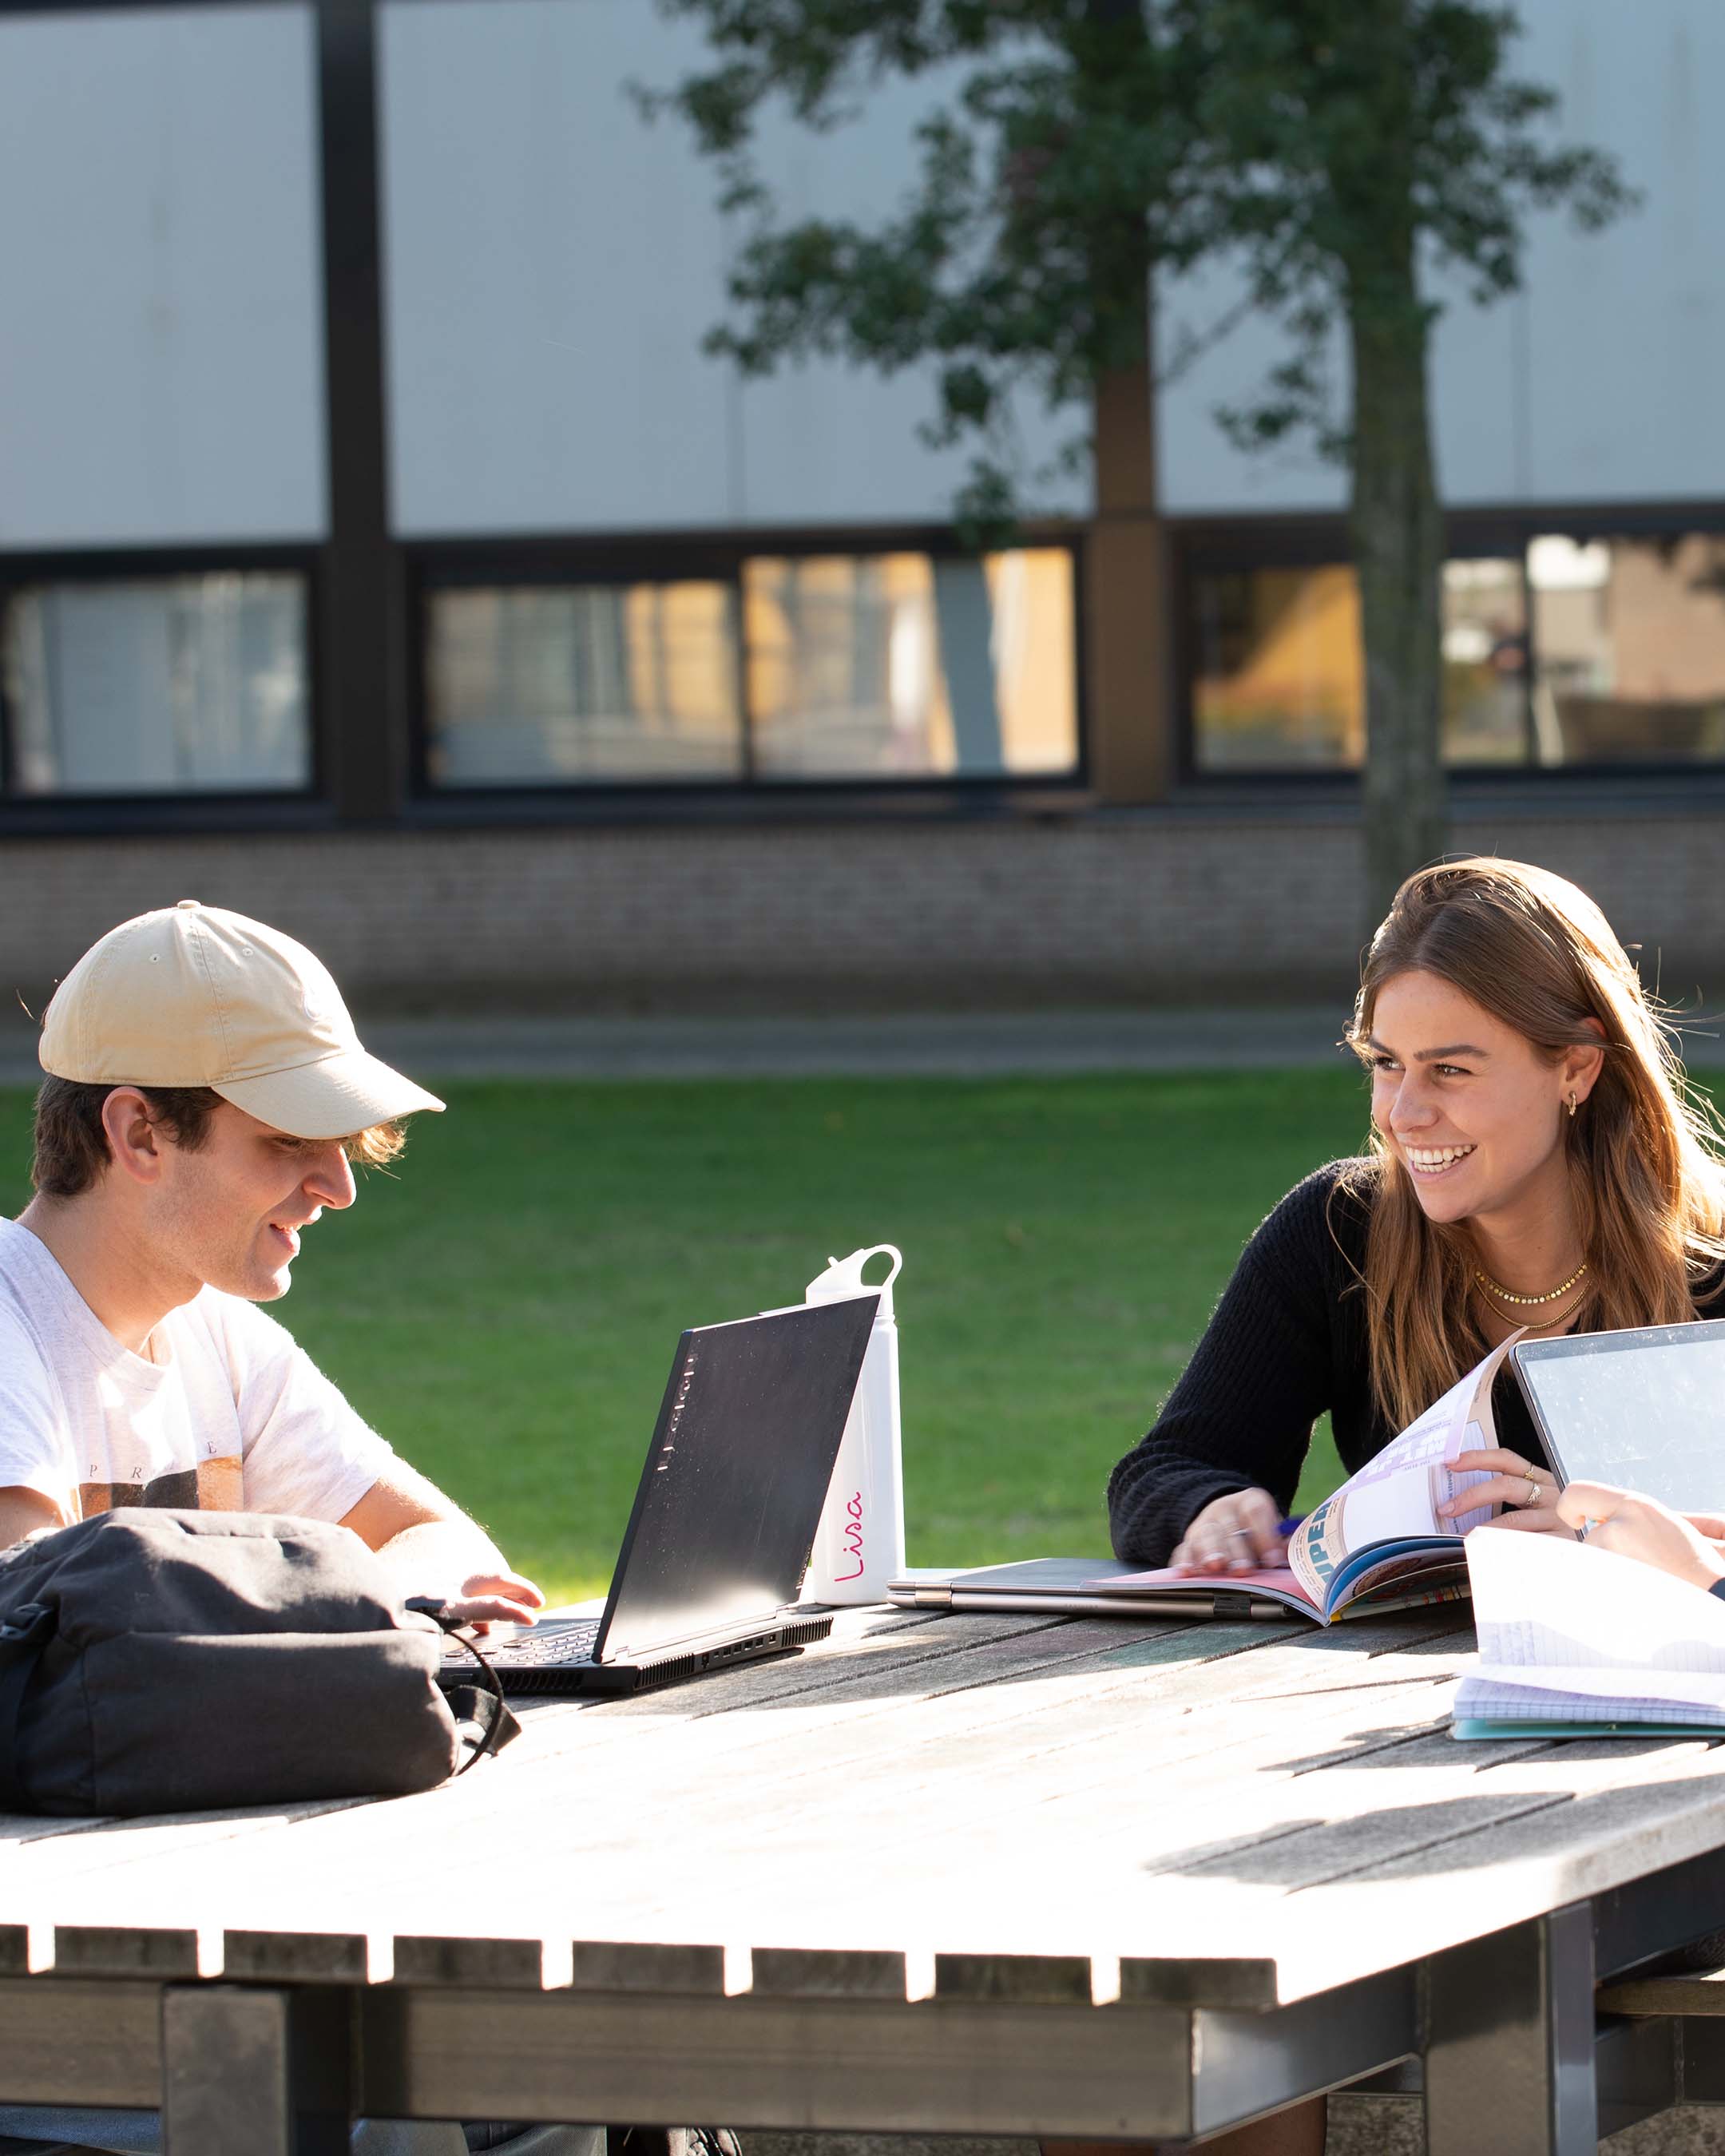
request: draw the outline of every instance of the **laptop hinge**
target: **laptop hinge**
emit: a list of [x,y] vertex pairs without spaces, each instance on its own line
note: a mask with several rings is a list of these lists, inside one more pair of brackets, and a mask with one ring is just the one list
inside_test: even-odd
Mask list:
[[921,1608],[949,1609],[952,1601],[950,1584],[932,1586],[918,1586],[915,1592],[915,1606]]
[[595,1648],[593,1660],[599,1662],[636,1662],[647,1656],[665,1656],[701,1652],[710,1645],[724,1645],[741,1635],[794,1623],[801,1618],[826,1614],[797,1604],[774,1606],[754,1616],[739,1618],[670,1639],[639,1642],[609,1638]]

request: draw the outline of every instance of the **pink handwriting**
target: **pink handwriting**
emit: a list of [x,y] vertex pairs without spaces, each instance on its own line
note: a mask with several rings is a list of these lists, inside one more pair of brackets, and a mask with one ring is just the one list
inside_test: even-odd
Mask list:
[[865,1569],[862,1524],[863,1512],[861,1494],[859,1491],[848,1501],[846,1510],[848,1517],[844,1532],[844,1539],[847,1553],[854,1557],[856,1562],[855,1570],[848,1573],[834,1575],[836,1582],[845,1582],[861,1577]]

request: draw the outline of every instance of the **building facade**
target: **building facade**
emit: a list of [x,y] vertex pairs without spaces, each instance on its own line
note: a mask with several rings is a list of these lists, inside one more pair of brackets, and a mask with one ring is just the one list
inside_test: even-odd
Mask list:
[[[0,4],[0,969],[30,997],[116,917],[193,891],[304,934],[372,1004],[987,1003],[1345,992],[1358,943],[1363,698],[1339,475],[1309,454],[1248,459],[1230,449],[1214,412],[1275,362],[1274,331],[1250,320],[1173,383],[1112,384],[1098,414],[1094,471],[1043,487],[1020,543],[979,562],[961,552],[949,519],[963,459],[922,443],[931,384],[815,364],[748,383],[703,351],[736,238],[686,138],[633,97],[699,62],[694,35],[643,0],[200,0],[174,6]],[[1725,174],[1707,90],[1725,85],[1725,19],[1708,1],[1526,0],[1522,70],[1559,89],[1567,134],[1616,152],[1642,206],[1603,236],[1535,223],[1524,292],[1487,311],[1442,284],[1433,398],[1450,553],[1445,579],[1445,745],[1455,776],[1456,843],[1529,855],[1587,883],[1675,991],[1725,981],[1725,910],[1717,865],[1725,778],[1725,293],[1707,209]],[[784,200],[834,214],[891,205],[930,91],[888,87],[831,136],[769,126],[762,157]],[[1157,294],[1164,352],[1234,310],[1226,265]],[[1089,420],[1024,409],[1018,425],[1027,471]]]

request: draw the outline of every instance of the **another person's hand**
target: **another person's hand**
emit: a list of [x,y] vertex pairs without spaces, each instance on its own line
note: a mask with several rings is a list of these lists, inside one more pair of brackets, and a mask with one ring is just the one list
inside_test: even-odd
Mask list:
[[1725,1522],[1705,1515],[1684,1517],[1648,1496],[1592,1482],[1576,1481],[1566,1486],[1555,1509],[1566,1527],[1579,1531],[1584,1527],[1590,1544],[1639,1560],[1705,1589],[1725,1575],[1725,1555],[1707,1530],[1725,1528]]
[[1287,1566],[1286,1543],[1280,1531],[1279,1507],[1266,1490],[1253,1488],[1214,1499],[1194,1517],[1170,1560],[1172,1568],[1194,1573],[1240,1573]]
[[1496,1448],[1462,1452],[1449,1464],[1461,1472],[1485,1472],[1492,1479],[1476,1485],[1435,1507],[1439,1517],[1450,1520],[1494,1504],[1506,1508],[1497,1518],[1480,1525],[1521,1532],[1568,1532],[1556,1509],[1556,1481],[1549,1471],[1535,1466],[1513,1451]]
[[532,1624],[545,1604],[545,1595],[532,1582],[506,1569],[471,1575],[462,1583],[459,1596],[447,1601],[445,1614],[479,1632],[487,1631],[492,1623]]

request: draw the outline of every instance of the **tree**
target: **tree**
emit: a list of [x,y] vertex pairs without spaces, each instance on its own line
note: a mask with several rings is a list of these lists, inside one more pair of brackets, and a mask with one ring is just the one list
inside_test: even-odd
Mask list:
[[[1427,388],[1434,269],[1458,266],[1481,303],[1517,287],[1527,213],[1561,205],[1584,229],[1602,227],[1632,200],[1609,157],[1549,140],[1554,93],[1507,74],[1514,13],[1481,0],[660,0],[665,13],[697,19],[710,39],[714,64],[644,103],[680,113],[721,171],[721,203],[752,220],[729,280],[733,316],[707,341],[754,372],[803,355],[834,355],[888,371],[932,358],[939,390],[928,439],[978,445],[957,511],[974,535],[1007,526],[1024,496],[1005,429],[1014,392],[1029,386],[1052,407],[1085,406],[1107,379],[1146,365],[1150,270],[1230,259],[1245,271],[1245,305],[1275,314],[1291,333],[1288,354],[1248,405],[1221,415],[1236,440],[1263,446],[1306,427],[1352,470],[1351,539],[1361,590],[1368,745],[1363,795],[1369,904],[1377,911],[1406,871],[1442,850],[1448,818],[1440,739],[1441,521],[1434,476]],[[920,129],[919,166],[906,199],[875,225],[780,217],[753,156],[756,121],[775,99],[811,129],[835,126],[886,77],[933,76],[946,92]],[[1339,331],[1348,353],[1348,388],[1337,397],[1326,362]],[[1194,363],[1206,337],[1170,356],[1175,369]]]

